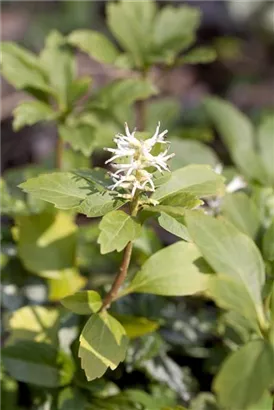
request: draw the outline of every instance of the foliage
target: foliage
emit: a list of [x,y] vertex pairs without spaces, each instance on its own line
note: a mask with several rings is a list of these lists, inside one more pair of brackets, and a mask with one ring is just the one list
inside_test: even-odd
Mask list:
[[[30,98],[14,109],[13,127],[16,131],[41,121],[54,122],[57,132],[55,167],[45,165],[7,171],[1,181],[2,214],[8,218],[2,234],[2,298],[4,327],[2,382],[3,409],[19,410],[112,409],[176,410],[183,409],[271,410],[274,382],[274,285],[274,228],[273,117],[267,116],[255,127],[250,120],[229,103],[212,96],[205,101],[205,112],[214,124],[236,167],[219,172],[221,161],[212,149],[199,141],[187,140],[171,135],[171,150],[176,156],[168,153],[169,144],[159,130],[151,137],[159,119],[172,127],[178,114],[178,104],[168,97],[162,99],[150,73],[156,64],[166,71],[183,64],[209,63],[215,59],[215,51],[209,46],[194,46],[201,17],[199,9],[191,6],[160,6],[152,0],[131,2],[107,2],[106,22],[114,43],[104,34],[91,30],[76,30],[65,36],[56,31],[50,33],[41,52],[37,55],[14,43],[2,43],[2,74],[14,87],[27,93]],[[75,49],[80,50],[99,62],[127,70],[131,74],[96,89],[90,77],[77,77]],[[102,167],[89,168],[89,157],[106,146],[113,155],[106,163],[110,173]],[[211,386],[211,393],[206,393],[191,361],[203,365]],[[139,130],[131,133],[126,124],[126,136],[118,134],[125,119]],[[165,247],[157,232],[171,235],[171,244]],[[32,401],[20,403],[23,388]],[[132,156],[132,162],[126,163],[127,156]],[[166,164],[171,159],[171,173]]]

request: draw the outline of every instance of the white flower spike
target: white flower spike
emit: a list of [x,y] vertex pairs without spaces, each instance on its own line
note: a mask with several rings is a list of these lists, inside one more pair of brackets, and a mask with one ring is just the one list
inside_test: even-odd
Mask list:
[[[160,172],[169,171],[167,161],[172,158],[175,154],[168,154],[169,148],[169,142],[164,139],[168,131],[166,130],[160,133],[160,121],[152,138],[144,140],[140,140],[135,137],[135,129],[131,133],[126,122],[125,124],[125,131],[126,135],[118,134],[113,138],[118,148],[105,148],[105,150],[112,153],[112,157],[104,163],[110,164],[115,168],[115,172],[110,174],[113,180],[114,184],[110,186],[111,189],[122,188],[127,192],[123,197],[133,198],[137,190],[148,192],[153,192],[155,188],[153,181],[153,174],[148,171],[147,168],[153,167]],[[168,148],[164,151],[157,155],[152,155],[151,152],[153,148],[157,143],[164,144],[168,144]],[[118,163],[113,161],[121,159],[127,163]]]

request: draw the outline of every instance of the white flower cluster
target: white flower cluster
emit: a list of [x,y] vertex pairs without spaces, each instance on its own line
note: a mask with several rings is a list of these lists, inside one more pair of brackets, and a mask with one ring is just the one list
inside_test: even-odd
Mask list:
[[[137,190],[144,191],[154,191],[155,187],[153,181],[153,177],[152,173],[148,172],[146,168],[153,167],[162,173],[164,171],[170,171],[166,162],[176,154],[168,154],[169,148],[169,142],[164,139],[168,131],[166,130],[160,133],[160,121],[152,138],[144,140],[140,140],[135,137],[136,129],[131,133],[129,130],[127,123],[125,123],[125,127],[126,135],[118,134],[113,138],[118,148],[104,148],[113,154],[113,155],[105,164],[111,163],[116,170],[116,171],[110,174],[114,182],[115,183],[109,187],[114,190],[119,187],[125,189],[128,193],[123,197],[133,198]],[[151,152],[156,143],[167,144],[167,149],[157,155],[152,155]],[[114,162],[112,161],[123,159],[127,163],[120,163]]]

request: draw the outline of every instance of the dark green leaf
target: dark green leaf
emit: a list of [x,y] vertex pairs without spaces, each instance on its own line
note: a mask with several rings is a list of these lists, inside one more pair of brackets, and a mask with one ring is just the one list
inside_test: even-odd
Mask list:
[[73,376],[74,368],[71,358],[63,352],[59,351],[51,345],[42,343],[38,343],[27,340],[23,340],[2,349],[2,358],[4,366],[13,378],[19,381],[45,387],[54,388],[64,385],[70,382]]
[[204,64],[213,62],[216,59],[217,55],[215,50],[211,47],[205,46],[200,46],[202,47],[197,47],[190,51],[181,58],[180,61],[181,63],[190,64]]
[[87,401],[84,395],[77,389],[69,387],[68,387],[61,391],[61,392],[58,397],[58,410],[84,410],[86,409]]

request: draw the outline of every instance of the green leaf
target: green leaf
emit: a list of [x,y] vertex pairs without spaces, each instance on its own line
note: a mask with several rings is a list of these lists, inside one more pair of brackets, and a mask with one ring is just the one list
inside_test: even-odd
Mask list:
[[175,154],[175,156],[172,160],[170,164],[171,166],[171,170],[175,170],[188,165],[193,164],[206,164],[212,166],[213,168],[220,162],[214,151],[210,147],[198,141],[193,140],[186,140],[175,138],[171,138],[171,144],[172,150]]
[[21,103],[17,106],[13,112],[14,118],[13,123],[13,127],[15,131],[19,130],[23,127],[27,125],[29,126],[41,121],[51,121],[56,118],[56,114],[54,110],[47,104],[41,101],[26,101]]
[[121,207],[121,206],[127,202],[127,201],[117,198],[117,194],[112,191],[106,191],[104,192],[99,192],[91,195],[86,198],[81,204],[78,208],[79,212],[84,214],[88,217],[97,217],[102,216],[109,212]]
[[186,5],[179,7],[169,6],[163,7],[161,11],[158,13],[153,30],[153,38],[155,47],[163,52],[167,50],[170,53],[177,53],[192,43],[197,29],[200,22],[201,14],[199,8],[190,7]]
[[221,137],[227,146],[233,153],[235,149],[239,149],[242,153],[244,149],[250,150],[254,150],[254,132],[252,124],[246,116],[230,103],[217,97],[210,97],[205,100],[205,108],[207,113],[216,127]]
[[54,173],[48,174],[43,174],[35,178],[32,178],[19,185],[25,192],[30,193],[35,197],[36,197],[54,204],[58,209],[70,209],[78,206],[94,189],[91,184],[91,183],[84,179],[79,177],[72,173],[68,172],[62,172]]
[[235,163],[244,174],[249,178],[264,184],[266,177],[266,175],[259,156],[255,151],[254,144],[254,132],[252,124],[247,117],[246,117],[232,105],[230,103],[215,97],[207,98],[205,102],[205,108],[209,116],[214,123],[221,137],[228,148]]
[[253,340],[228,357],[214,381],[214,387],[221,405],[226,408],[246,409],[261,399],[265,392],[270,387],[274,380],[273,370],[274,366],[274,352],[269,343],[263,340]]
[[88,168],[90,163],[89,158],[88,158],[81,153],[75,151],[71,148],[69,147],[65,147],[67,148],[63,151],[62,160],[62,170],[65,171],[69,171],[72,169],[84,168]]
[[28,340],[24,340],[3,348],[2,351],[2,359],[5,368],[14,379],[27,383],[50,388],[55,388],[69,383],[73,377],[74,369],[73,363],[70,357],[63,352],[48,344],[38,343]]
[[195,398],[191,400],[190,410],[221,410],[217,404],[216,399],[216,398],[212,393],[204,392],[200,392]]
[[213,62],[216,58],[217,56],[216,52],[212,47],[206,46],[200,46],[202,47],[197,47],[190,51],[181,58],[180,57],[180,61],[181,63],[190,64],[204,64]]
[[76,234],[77,226],[72,220],[71,216],[63,212],[57,213],[44,213],[36,215],[24,216],[18,216],[16,219],[16,226],[18,230],[18,253],[25,267],[30,271],[46,277],[53,277],[58,276],[58,271],[75,266],[76,250]]
[[200,272],[207,271],[207,267],[203,263],[201,256],[196,247],[192,244],[181,241],[157,252],[146,261],[139,272],[134,277],[128,288],[125,289],[124,293],[138,292],[139,293],[149,293],[166,296],[182,296],[189,295],[204,291],[207,286],[207,276]]
[[208,278],[208,289],[207,293],[215,302],[219,306],[224,309],[234,311],[243,316],[248,320],[251,327],[257,331],[260,336],[260,332],[258,329],[258,319],[255,305],[251,297],[243,283],[234,277],[222,274],[212,275]]
[[60,124],[58,127],[58,131],[59,135],[64,141],[68,142],[75,151],[79,151],[85,155],[86,157],[90,156],[94,149],[96,144],[95,140],[96,136],[95,129],[94,125],[89,123],[87,118],[79,118],[71,117],[67,119],[66,124]]
[[224,195],[225,188],[222,177],[214,172],[210,167],[203,165],[190,165],[173,172],[169,180],[158,188],[152,196],[153,199],[160,200],[179,191],[187,192],[199,197],[205,197],[219,195]]
[[270,261],[274,261],[274,219],[273,221],[264,234],[263,239],[263,244],[262,242],[263,250],[263,254],[266,259]]
[[76,69],[75,64],[75,60],[71,48],[65,45],[65,40],[61,34],[55,30],[51,31],[46,40],[45,48],[41,51],[40,60],[48,74],[50,84],[54,91],[61,110],[67,110],[70,99],[70,89],[75,77],[75,73]]
[[80,29],[72,32],[68,37],[68,42],[73,45],[77,47],[82,51],[87,53],[90,57],[102,63],[110,64],[114,63],[119,54],[119,52],[115,46],[109,41],[107,37],[100,33],[95,31],[89,30],[84,30]]
[[53,343],[57,343],[57,334],[60,323],[60,314],[57,309],[51,309],[40,306],[25,306],[13,312],[9,320],[8,326],[10,333],[7,343],[12,344],[19,340],[30,340],[38,342]]
[[153,22],[156,11],[156,3],[152,0],[137,2],[132,2],[130,3],[125,0],[115,3],[108,3],[107,8],[107,25],[117,40],[123,48],[130,53],[134,61],[135,66],[140,67],[144,67],[148,59],[149,53],[151,46]]
[[239,231],[229,222],[224,219],[219,220],[203,214],[199,212],[188,211],[186,215],[186,222],[190,235],[200,250],[204,257],[216,272],[225,274],[231,276],[237,280],[242,281],[256,305],[260,310],[262,301],[261,296],[261,290],[265,280],[265,273],[264,264],[260,252],[254,243],[250,238]]
[[270,293],[268,297],[269,302],[270,318],[271,316],[272,325],[273,327],[274,319],[274,283],[272,283],[272,288],[270,289]]
[[258,144],[261,157],[262,157],[263,165],[268,176],[270,184],[274,185],[274,165],[273,161],[274,145],[274,120],[273,116],[269,116],[260,124],[258,132]]
[[216,272],[225,274],[231,276],[242,283],[246,288],[256,307],[258,314],[262,316],[262,305],[261,290],[265,280],[265,275],[264,264],[260,253],[253,241],[250,238],[239,231],[230,223],[224,219],[218,220],[198,212],[188,211],[186,215],[186,221],[188,230],[190,235],[200,250],[203,256]]
[[102,254],[108,253],[116,250],[119,252],[125,248],[127,244],[137,238],[141,233],[141,226],[138,221],[129,215],[122,211],[113,211],[106,214],[103,218],[99,226],[101,232],[98,239],[98,243],[100,244],[100,250]]
[[139,317],[126,315],[116,314],[116,313],[112,315],[121,323],[124,328],[129,339],[134,339],[145,335],[146,334],[154,332],[158,329],[160,325],[156,322],[148,319],[144,317]]
[[2,410],[18,410],[18,405],[17,407],[19,393],[18,384],[15,380],[3,372],[1,370],[1,402]]
[[101,377],[109,367],[113,371],[125,357],[128,342],[124,328],[121,325],[118,321],[106,312],[103,312],[99,314],[94,314],[87,322],[81,334],[80,339],[79,357],[81,358],[81,366],[84,370],[87,378],[89,381]]
[[85,410],[87,405],[87,400],[83,394],[78,389],[70,387],[67,387],[61,391],[58,396],[58,410]]
[[[162,129],[169,128],[173,126],[180,114],[180,103],[172,97],[162,97],[159,99],[153,100],[148,102],[146,109],[146,129],[155,132],[155,126],[161,118],[161,125]],[[173,151],[177,154],[176,150],[172,144]],[[171,161],[173,162],[175,158]]]
[[51,302],[59,301],[64,298],[78,291],[84,287],[87,282],[87,278],[82,276],[79,272],[77,268],[73,267],[71,268],[65,269],[58,271],[58,275],[49,278],[48,281],[49,293],[48,297]]
[[188,242],[192,241],[191,240],[186,227],[184,223],[184,218],[182,217],[176,218],[169,215],[164,212],[161,212],[161,214],[158,220],[159,223],[162,228],[176,236]]
[[102,304],[101,297],[97,292],[90,290],[78,292],[72,295],[68,296],[61,301],[62,305],[76,314],[87,315],[97,312],[100,308]]
[[247,235],[254,239],[256,236],[260,227],[260,218],[259,211],[252,199],[249,198],[245,193],[241,192],[237,192],[237,193],[225,195],[221,206],[222,214],[231,222],[241,231]]
[[76,101],[83,97],[88,93],[92,83],[92,78],[87,76],[83,77],[82,77],[74,79],[70,85],[69,90],[69,105],[73,105]]
[[125,79],[118,79],[111,82],[111,83],[100,89],[99,93],[96,96],[96,103],[111,111],[116,108],[115,104],[119,105],[126,106],[133,104],[137,100],[145,100],[152,96],[152,95],[156,94],[157,90],[151,81],[138,78],[129,78]]
[[148,208],[154,212],[164,212],[170,215],[175,217],[179,217],[184,215],[186,209],[193,209],[203,204],[203,201],[199,200],[196,196],[188,192],[180,191],[176,193],[165,197],[160,202],[160,204],[153,207],[154,208]]
[[12,42],[2,43],[1,52],[2,52],[1,71],[3,75],[15,88],[22,89],[32,88],[46,92],[51,92],[51,90],[47,83],[46,76],[36,55]]
[[9,191],[8,187],[5,181],[1,177],[0,182],[0,190],[1,196],[0,194],[1,204],[1,214],[8,215],[14,215],[24,213],[26,207],[24,201],[11,195]]
[[252,407],[248,407],[248,410],[272,410],[273,408],[273,398],[269,392],[268,391],[264,393],[260,400],[255,403],[257,404],[250,406]]

